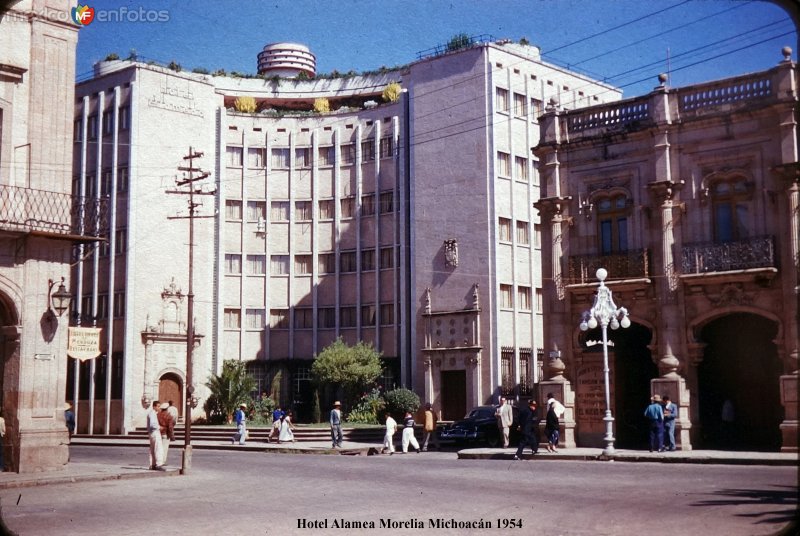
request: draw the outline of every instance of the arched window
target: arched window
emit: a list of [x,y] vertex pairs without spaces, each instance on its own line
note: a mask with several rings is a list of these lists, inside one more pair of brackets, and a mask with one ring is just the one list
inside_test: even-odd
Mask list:
[[618,194],[597,199],[598,233],[600,241],[600,255],[608,255],[628,251],[628,235],[629,203],[626,195]]
[[745,178],[738,176],[716,181],[710,186],[710,194],[712,201],[714,242],[725,242],[741,240],[749,236],[751,190]]

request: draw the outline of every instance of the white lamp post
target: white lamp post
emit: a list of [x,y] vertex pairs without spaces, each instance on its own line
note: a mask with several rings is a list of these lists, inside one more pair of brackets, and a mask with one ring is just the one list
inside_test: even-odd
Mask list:
[[614,440],[612,426],[613,420],[610,404],[610,393],[608,347],[607,328],[618,329],[621,325],[624,329],[630,326],[627,309],[615,305],[612,298],[612,292],[604,283],[608,273],[605,269],[601,268],[596,271],[596,276],[600,282],[592,308],[582,314],[582,318],[579,327],[582,331],[595,328],[600,325],[602,333],[604,368],[605,399],[606,407],[604,421],[606,425],[606,434],[604,438],[606,446],[602,453],[610,458],[614,453]]

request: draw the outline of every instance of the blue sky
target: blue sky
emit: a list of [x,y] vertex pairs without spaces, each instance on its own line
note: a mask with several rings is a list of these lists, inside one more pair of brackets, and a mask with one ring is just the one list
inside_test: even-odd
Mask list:
[[169,18],[164,22],[109,22],[98,19],[79,31],[77,77],[87,77],[93,63],[114,52],[125,58],[133,48],[141,58],[180,63],[184,69],[200,68],[256,73],[256,55],[267,42],[290,41],[307,44],[317,57],[318,72],[368,70],[414,62],[418,52],[447,42],[454,34],[463,33],[518,40],[523,37],[541,48],[545,61],[568,66],[623,88],[625,96],[642,95],[657,85],[657,74],[670,68],[672,87],[685,85],[771,68],[781,60],[780,50],[785,44],[797,49],[797,33],[786,12],[767,0],[295,0],[249,1],[166,0],[159,2],[85,2],[97,10],[151,11],[149,18]]

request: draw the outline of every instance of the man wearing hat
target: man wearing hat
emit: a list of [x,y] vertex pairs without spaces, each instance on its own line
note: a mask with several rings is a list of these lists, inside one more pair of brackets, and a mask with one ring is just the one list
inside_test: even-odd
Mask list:
[[163,470],[161,462],[162,456],[162,449],[160,428],[158,418],[157,410],[160,406],[159,401],[154,400],[148,412],[146,421],[149,440],[149,449],[150,469],[155,470]]
[[239,445],[245,445],[246,437],[246,416],[245,412],[247,405],[243,402],[234,413],[234,421],[237,427],[237,432],[230,441],[234,444],[238,441]]
[[664,427],[664,414],[660,395],[656,394],[651,397],[651,403],[647,407],[644,413],[649,422],[649,438],[650,452],[656,450],[663,453]]
[[171,441],[174,441],[174,430],[175,422],[169,411],[170,403],[165,402],[160,405],[160,410],[158,414],[158,421],[161,435],[162,451],[161,465],[166,465],[168,456],[168,452]]
[[341,403],[336,401],[333,408],[330,413],[330,419],[329,419],[331,431],[332,444],[332,448],[342,448],[342,443],[341,410],[340,411]]
[[540,419],[537,407],[537,402],[533,399],[529,399],[527,408],[522,408],[519,414],[519,424],[518,428],[522,434],[514,459],[519,460],[522,455],[525,446],[530,446],[533,455],[538,454],[538,448],[540,440],[539,435],[539,425]]

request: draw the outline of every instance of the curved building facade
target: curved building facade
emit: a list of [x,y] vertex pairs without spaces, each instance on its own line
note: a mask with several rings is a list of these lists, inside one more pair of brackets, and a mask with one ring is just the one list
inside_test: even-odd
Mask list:
[[283,42],[268,44],[258,55],[258,73],[289,78],[295,77],[304,72],[310,79],[316,75],[316,58],[306,46],[294,43]]

